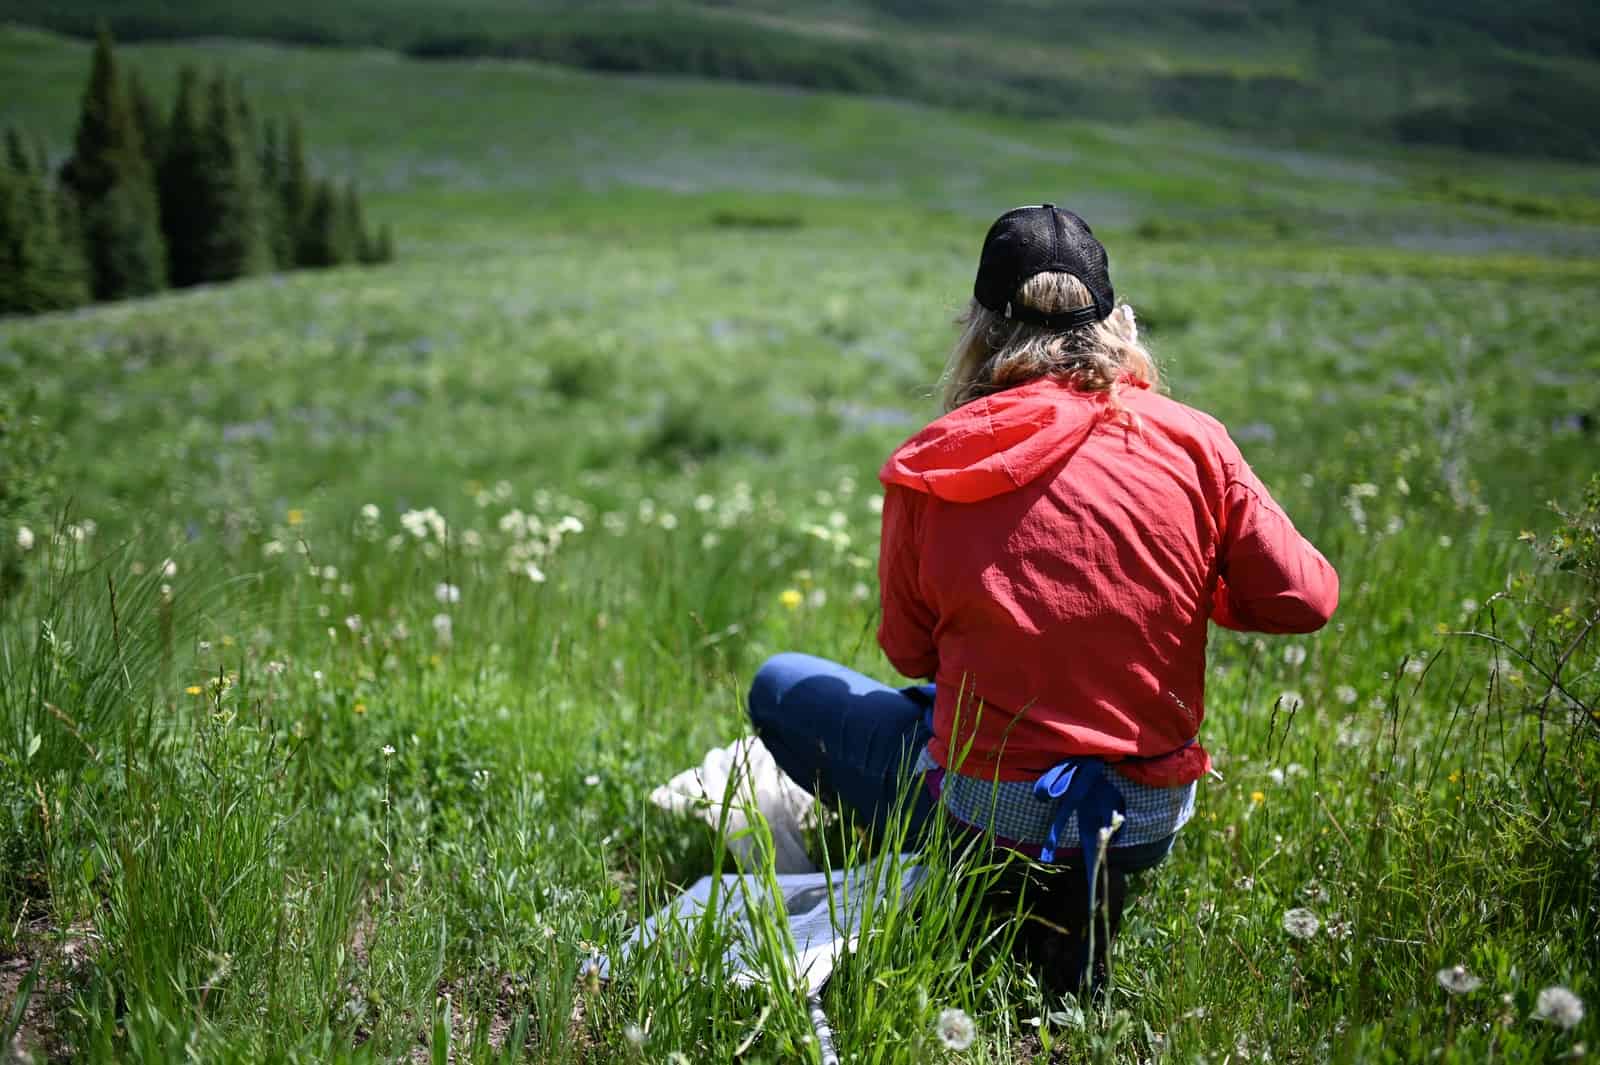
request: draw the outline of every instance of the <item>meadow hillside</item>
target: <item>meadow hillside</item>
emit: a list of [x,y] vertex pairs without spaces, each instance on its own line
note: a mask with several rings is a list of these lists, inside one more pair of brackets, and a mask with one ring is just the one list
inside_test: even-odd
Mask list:
[[[321,172],[358,179],[401,247],[393,266],[280,275],[0,325],[0,1008],[0,1025],[40,1057],[100,1061],[767,1061],[816,1060],[807,1013],[773,959],[774,990],[723,988],[716,928],[695,926],[596,987],[579,970],[671,892],[722,860],[709,832],[651,809],[650,788],[742,731],[742,686],[766,654],[804,648],[889,678],[874,645],[878,462],[926,418],[984,228],[1001,208],[1048,198],[1082,211],[1108,245],[1118,293],[1137,309],[1172,395],[1222,418],[1275,495],[1342,573],[1341,612],[1322,634],[1285,640],[1214,634],[1205,738],[1222,774],[1130,915],[1103,1010],[1048,1000],[972,915],[962,857],[930,852],[930,884],[882,911],[823,997],[845,1059],[872,1062],[1102,1060],[1552,1061],[1596,1045],[1597,836],[1600,488],[1584,510],[1600,412],[1600,180],[1590,166],[1437,150],[1312,152],[1160,117],[1117,123],[991,116],[909,102],[495,60],[412,60],[390,52],[214,41],[143,43],[122,52],[165,97],[182,62],[235,71],[263,112],[299,113]],[[63,154],[89,54],[83,42],[31,29],[0,27],[0,123],[21,121]],[[932,1022],[950,1006],[972,1015],[979,1039],[960,1054],[938,1044]],[[854,837],[825,826],[816,845],[853,860]],[[1308,939],[1290,932],[1285,912],[1317,915]]]
[[1510,7],[1485,0],[1460,0],[1445,7],[1422,0],[1361,0],[1336,6],[1292,0],[1154,0],[1134,6],[1102,0],[1008,0],[980,5],[896,0],[719,0],[709,3],[452,0],[448,3],[278,0],[255,4],[0,0],[0,21],[13,20],[87,36],[101,20],[126,39],[253,37],[295,43],[386,47],[425,57],[484,56],[532,58],[611,72],[682,74],[907,98],[989,112],[1089,117],[1108,122],[1172,116],[1252,132],[1280,143],[1339,144],[1358,138],[1590,160],[1600,155],[1600,124],[1584,102],[1600,89],[1600,31],[1582,4],[1536,0]]

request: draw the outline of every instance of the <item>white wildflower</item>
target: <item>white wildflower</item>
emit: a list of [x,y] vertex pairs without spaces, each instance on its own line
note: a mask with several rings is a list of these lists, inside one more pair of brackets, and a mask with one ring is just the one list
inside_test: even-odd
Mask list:
[[285,547],[281,540],[272,539],[265,542],[262,546],[263,555],[269,557],[281,555],[285,552]]
[[353,633],[359,633],[362,628],[362,618],[357,614],[350,614],[344,619],[344,623],[347,629]]
[[600,785],[601,779],[599,775],[590,773],[583,778],[583,783],[589,787],[594,787]]
[[269,676],[276,676],[281,675],[286,671],[287,667],[285,663],[279,660],[274,659],[267,662],[264,667],[266,672]]
[[1534,1014],[1536,1018],[1550,1022],[1563,1029],[1573,1029],[1583,1020],[1585,1014],[1582,1000],[1568,988],[1561,986],[1551,986],[1543,989],[1538,993]]
[[543,583],[546,579],[546,575],[538,566],[531,562],[527,562],[522,569],[523,574],[531,581],[535,583]]
[[1427,663],[1425,659],[1421,657],[1413,657],[1407,661],[1404,668],[1404,672],[1409,675],[1420,675],[1425,671]]
[[460,602],[460,590],[458,586],[445,582],[440,582],[434,590],[434,597],[440,604],[454,604]]
[[403,528],[418,540],[425,539],[431,534],[435,539],[444,540],[447,532],[447,524],[441,514],[433,506],[422,510],[409,510],[402,514],[400,520]]
[[380,508],[374,504],[368,503],[361,508],[361,516],[367,523],[375,523],[379,521],[381,514]]
[[35,543],[35,535],[29,527],[25,526],[18,526],[16,534],[16,543],[19,549],[23,551],[31,550]]
[[1278,705],[1284,712],[1294,712],[1304,706],[1304,699],[1298,691],[1292,690],[1286,690],[1278,696]]
[[623,1027],[623,1034],[628,1043],[636,1048],[641,1048],[646,1040],[646,1033],[638,1024],[628,1023]]
[[1297,667],[1303,663],[1308,655],[1304,646],[1300,644],[1288,644],[1283,651],[1283,658],[1288,665]]
[[439,642],[448,645],[453,640],[453,622],[449,614],[442,613],[434,615],[431,622],[435,635]]
[[396,749],[392,745],[386,744],[381,748],[381,752],[385,758],[392,757],[395,753]]
[[1346,684],[1341,684],[1335,690],[1335,697],[1341,704],[1348,705],[1354,704],[1358,698],[1358,692],[1353,686]]
[[1297,907],[1284,912],[1281,923],[1284,931],[1297,939],[1307,940],[1315,936],[1321,925],[1319,918],[1311,910],[1301,907]]
[[959,1008],[948,1008],[941,1011],[936,1024],[936,1034],[939,1041],[945,1048],[958,1051],[964,1051],[970,1047],[975,1037],[975,1025],[967,1013]]
[[336,566],[330,565],[322,566],[321,575],[325,581],[333,581],[337,580],[339,576],[339,572]]
[[161,575],[167,579],[171,579],[175,577],[178,571],[177,563],[170,558],[163,560],[159,568]]
[[1275,784],[1283,784],[1283,771],[1274,765],[1271,769],[1267,770],[1267,779],[1271,781]]
[[1470,993],[1482,985],[1482,980],[1468,971],[1464,965],[1459,964],[1454,967],[1438,970],[1436,974],[1436,981],[1447,992],[1453,995]]

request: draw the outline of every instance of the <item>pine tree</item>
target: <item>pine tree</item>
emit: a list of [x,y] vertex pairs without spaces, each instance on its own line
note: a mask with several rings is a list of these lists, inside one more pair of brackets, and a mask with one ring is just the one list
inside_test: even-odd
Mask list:
[[294,266],[294,234],[286,217],[282,193],[285,167],[276,124],[269,118],[263,122],[259,157],[264,220],[275,268],[288,270]]
[[343,199],[329,181],[319,181],[315,185],[307,218],[304,265],[315,267],[334,266],[349,262],[354,258],[354,250],[345,216]]
[[206,237],[208,226],[205,184],[199,76],[193,68],[185,67],[180,72],[178,92],[167,128],[166,149],[159,172],[160,213],[167,246],[171,280],[174,285],[187,287],[205,280]]
[[375,240],[367,228],[357,185],[354,181],[348,181],[344,187],[341,220],[345,230],[345,240],[350,250],[350,262],[371,263],[375,252]]
[[26,205],[25,183],[30,177],[25,168],[30,162],[25,155],[20,157],[13,155],[13,131],[8,131],[6,155],[0,168],[0,314],[23,313],[33,309],[27,294],[31,281],[29,266],[31,249],[35,239],[33,222]]
[[292,249],[292,264],[298,266],[316,265],[313,261],[312,236],[309,217],[315,192],[305,156],[302,130],[298,120],[290,119],[287,124],[279,194],[282,207],[282,223]]
[[64,232],[55,194],[41,159],[35,157],[18,131],[12,129],[7,132],[5,156],[0,162],[0,313],[27,313],[72,307],[88,300],[83,266],[74,236]]
[[127,94],[140,135],[147,166],[152,174],[157,172],[164,157],[165,145],[165,125],[154,98],[148,90],[136,69],[129,72]]
[[77,199],[85,240],[92,293],[96,299],[113,299],[156,292],[165,284],[166,266],[155,193],[132,108],[117,70],[109,34],[102,28],[96,47],[89,84],[83,99],[72,155],[62,169],[62,180]]
[[377,263],[388,263],[394,261],[395,253],[392,231],[388,223],[383,223],[378,229],[372,262]]
[[5,165],[15,174],[43,174],[45,161],[30,148],[21,130],[13,126],[7,129],[5,139]]
[[270,250],[266,237],[259,185],[259,162],[240,126],[240,110],[226,79],[219,73],[211,81],[201,141],[203,192],[201,197],[206,229],[201,275],[204,281],[221,281],[260,272],[270,265]]

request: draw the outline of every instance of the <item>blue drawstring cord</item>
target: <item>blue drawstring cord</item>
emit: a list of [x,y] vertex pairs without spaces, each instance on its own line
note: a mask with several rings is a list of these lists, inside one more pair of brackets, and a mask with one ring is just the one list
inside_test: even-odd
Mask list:
[[1122,792],[1109,778],[1107,762],[1089,755],[1068,759],[1052,767],[1037,780],[1033,789],[1034,796],[1039,802],[1059,802],[1045,841],[1040,850],[1040,860],[1047,863],[1054,861],[1060,835],[1069,819],[1076,813],[1078,817],[1079,839],[1088,884],[1091,913],[1094,905],[1100,831],[1110,828],[1114,815],[1125,815],[1126,805]]

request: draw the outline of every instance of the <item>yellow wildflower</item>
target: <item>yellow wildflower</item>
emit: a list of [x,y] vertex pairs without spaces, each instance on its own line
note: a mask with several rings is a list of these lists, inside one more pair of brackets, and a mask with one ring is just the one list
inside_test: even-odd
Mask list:
[[787,588],[779,596],[780,603],[785,607],[791,610],[795,610],[799,608],[803,601],[803,595],[799,590],[792,588]]
[[1250,801],[1252,805],[1262,804],[1266,797],[1264,791],[1256,790],[1250,793]]
[[292,527],[297,527],[303,524],[305,517],[305,510],[298,508],[290,508],[286,514],[286,520],[288,525]]
[[367,708],[365,703],[361,702],[356,702],[353,707],[353,712],[357,715],[365,715]]
[[1453,785],[1459,783],[1461,779],[1461,772],[1458,770],[1453,770],[1448,776],[1448,782]]
[[198,696],[202,694],[203,690],[201,686],[197,685],[191,685],[185,688],[185,693],[192,696]]

